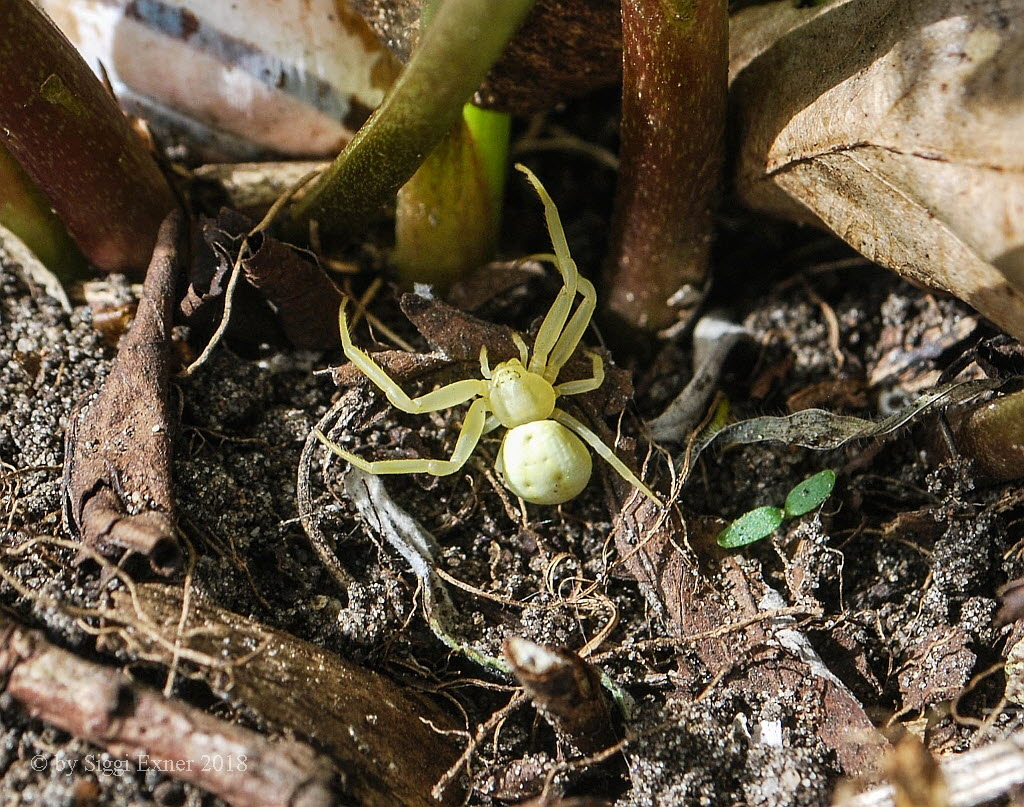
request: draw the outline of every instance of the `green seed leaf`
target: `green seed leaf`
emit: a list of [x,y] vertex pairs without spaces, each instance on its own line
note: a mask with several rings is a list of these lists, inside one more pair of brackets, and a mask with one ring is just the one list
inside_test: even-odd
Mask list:
[[780,508],[769,506],[763,506],[750,511],[735,520],[718,535],[717,542],[721,547],[729,549],[745,546],[760,540],[772,534],[783,521],[784,514]]
[[787,496],[785,504],[785,518],[791,518],[803,515],[816,508],[826,500],[833,490],[836,480],[836,474],[831,470],[824,470],[806,479],[794,487]]

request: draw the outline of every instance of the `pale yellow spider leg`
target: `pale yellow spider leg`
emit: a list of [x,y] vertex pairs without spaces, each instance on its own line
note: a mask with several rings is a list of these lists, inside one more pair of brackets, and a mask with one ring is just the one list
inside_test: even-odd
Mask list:
[[561,383],[554,386],[556,394],[560,396],[581,394],[592,391],[600,387],[604,380],[604,373],[603,360],[596,353],[588,351],[592,364],[593,369],[591,378]]
[[575,269],[561,223],[557,208],[550,196],[535,175],[528,168],[521,164],[516,164],[516,168],[524,174],[536,190],[544,206],[546,222],[555,252],[556,261],[564,275],[569,266]]
[[486,401],[477,400],[468,411],[451,457],[447,460],[429,459],[422,458],[368,461],[342,448],[328,439],[319,429],[315,430],[316,437],[335,454],[365,472],[377,475],[413,473],[426,473],[436,476],[444,476],[457,472],[467,461],[483,434],[487,417]]
[[562,332],[552,351],[543,375],[550,381],[556,379],[561,369],[577,348],[590,322],[596,306],[596,292],[592,282],[585,278],[579,277],[578,288],[583,298],[568,324]]
[[497,417],[493,414],[488,416],[483,429],[483,434],[488,434],[500,426],[501,424]]
[[519,351],[521,363],[525,366],[527,365],[529,352],[526,344],[522,337],[517,333],[513,333],[512,338],[513,342]]
[[482,346],[480,351],[479,362],[480,360],[481,373],[484,378],[489,380],[492,376],[488,360],[488,354],[486,346]]
[[[578,272],[573,275],[562,272],[563,284],[544,319],[535,338],[533,355],[528,366],[529,371],[543,373],[547,363],[547,357],[554,346],[570,315],[577,291]],[[551,261],[556,267],[561,268],[555,255],[536,256],[540,259]]]
[[377,386],[383,391],[390,402],[397,408],[408,413],[419,414],[441,410],[462,404],[476,396],[486,394],[488,386],[486,381],[477,379],[467,379],[444,386],[416,398],[412,398],[364,351],[353,344],[348,328],[344,303],[339,310],[339,325],[344,352],[347,358]]
[[595,433],[569,414],[557,408],[552,413],[552,419],[560,423],[574,432],[581,438],[625,480],[649,497],[652,501],[660,506],[664,506],[660,499],[649,489]]
[[[553,305],[541,328],[534,346],[534,358],[529,369],[540,373],[550,382],[557,378],[558,372],[575,350],[588,326],[596,306],[596,294],[593,284],[587,279],[580,276],[578,269],[571,256],[557,209],[549,195],[534,175],[523,166],[517,165],[534,186],[544,205],[547,224],[555,253],[555,263],[563,277],[565,286]],[[583,300],[566,327],[566,322],[577,291],[583,296]],[[572,291],[566,305],[562,309],[562,292]]]
[[528,369],[534,372],[542,372],[547,365],[547,359],[567,321],[576,295],[579,278],[579,272],[571,256],[557,209],[552,199],[535,175],[523,165],[517,163],[516,168],[524,174],[536,190],[544,206],[546,223],[555,253],[555,263],[563,278],[564,285],[552,305],[539,331],[534,344],[534,354]]

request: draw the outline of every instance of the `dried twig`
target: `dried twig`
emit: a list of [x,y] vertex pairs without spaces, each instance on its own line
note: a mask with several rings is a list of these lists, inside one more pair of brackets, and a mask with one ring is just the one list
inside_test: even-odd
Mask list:
[[49,643],[40,632],[26,628],[0,614],[0,677],[5,683],[4,692],[33,716],[96,744],[142,768],[154,769],[205,788],[236,807],[327,807],[334,804],[337,772],[328,760],[303,743],[292,740],[273,742],[250,730],[212,716],[182,702],[166,698],[153,689],[130,682],[116,670],[84,660]]
[[[992,802],[1024,785],[1024,732],[1019,731],[1004,740],[959,754],[943,758],[938,762],[948,795],[948,804],[952,807],[971,807]],[[896,807],[893,785],[886,784],[875,787],[856,795],[839,798],[836,803],[837,807]]]
[[564,649],[543,646],[519,637],[512,637],[505,641],[504,652],[514,673],[541,712],[555,730],[561,742],[572,747],[582,754],[591,754],[612,744],[618,739],[613,723],[611,711],[601,684],[601,675],[597,669],[574,653]]
[[[346,793],[362,807],[390,807],[396,803],[412,807],[439,807],[429,796],[430,787],[458,755],[459,748],[445,732],[456,727],[450,716],[430,700],[411,689],[292,636],[196,599],[183,617],[183,592],[177,587],[158,584],[136,584],[133,594],[119,591],[113,594],[113,607],[101,612],[107,626],[122,626],[104,633],[104,647],[171,668],[176,659],[199,661],[179,664],[178,674],[201,680],[217,695],[260,716],[272,726],[316,739],[318,744],[344,771]],[[150,629],[140,630],[136,627],[143,618]],[[203,661],[204,657],[216,660],[216,667]]]

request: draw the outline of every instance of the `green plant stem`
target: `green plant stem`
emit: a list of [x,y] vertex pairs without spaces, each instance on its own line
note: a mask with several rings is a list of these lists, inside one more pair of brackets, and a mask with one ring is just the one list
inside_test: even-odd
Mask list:
[[417,49],[384,101],[293,212],[293,221],[306,228],[311,220],[319,221],[320,234],[328,240],[355,233],[389,201],[460,118],[464,105],[528,13],[534,0],[445,0],[435,13]]
[[115,102],[66,38],[30,0],[0,0],[0,140],[51,204],[89,261],[103,270],[143,272],[148,263],[161,221],[176,203],[168,183]]
[[483,109],[472,104],[466,104],[463,110],[463,117],[472,136],[480,160],[482,173],[492,201],[492,206],[499,220],[508,170],[508,159],[511,124],[511,116],[504,112]]
[[610,251],[603,277],[603,314],[613,327],[608,330],[626,343],[639,334],[651,334],[674,323],[679,313],[669,301],[686,284],[701,292],[706,280],[712,222],[711,211],[723,159],[727,90],[728,46],[727,0],[622,0],[623,50],[623,87],[621,161]]
[[6,149],[0,144],[0,224],[15,234],[64,285],[86,276],[86,262],[65,228],[38,189],[32,183]]
[[500,228],[502,202],[507,165],[510,119],[506,113],[483,110],[467,103],[462,117],[422,164],[410,180],[399,190],[396,212],[396,247],[391,259],[399,276],[406,283],[429,283],[442,291],[493,257]]

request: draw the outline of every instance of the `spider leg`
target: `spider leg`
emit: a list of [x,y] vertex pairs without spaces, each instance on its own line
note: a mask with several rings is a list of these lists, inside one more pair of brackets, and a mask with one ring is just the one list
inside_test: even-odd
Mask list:
[[426,473],[436,476],[445,476],[456,472],[464,465],[475,448],[484,431],[487,414],[486,402],[478,399],[469,409],[450,459],[445,460],[418,458],[372,461],[368,461],[340,447],[324,435],[319,429],[315,430],[316,437],[335,454],[365,472],[377,475],[412,473]]
[[497,417],[492,414],[488,416],[483,429],[483,433],[484,435],[488,434],[500,426],[501,424]]
[[529,370],[542,373],[547,363],[548,355],[555,345],[569,317],[578,289],[577,287],[579,276],[574,263],[571,272],[564,271],[556,256],[542,256],[548,260],[553,258],[553,262],[562,274],[564,285],[559,291],[540,327],[534,342],[534,352],[528,366]]
[[601,439],[598,435],[572,416],[557,407],[552,414],[551,418],[574,432],[581,438],[624,479],[643,493],[660,506],[664,506],[660,499],[643,483]]
[[517,333],[513,333],[512,338],[513,342],[519,351],[520,355],[520,360],[524,367],[528,365],[528,356],[529,352],[526,344],[522,337]]
[[562,383],[554,386],[556,394],[560,396],[581,394],[592,391],[600,387],[604,380],[604,372],[603,361],[600,356],[591,351],[587,351],[591,359],[593,369],[591,378],[583,379]]
[[528,369],[535,372],[542,372],[547,365],[548,355],[558,341],[570,313],[580,279],[577,267],[571,256],[557,209],[552,199],[534,174],[527,168],[520,164],[515,167],[524,173],[537,192],[544,206],[546,223],[555,253],[555,263],[561,274],[565,285],[556,298],[542,324],[534,344],[534,355]]
[[482,346],[480,352],[479,358],[482,376],[486,379],[491,380],[492,375],[488,359],[488,354],[486,346]]
[[488,386],[486,381],[477,379],[467,379],[444,386],[416,398],[412,398],[364,351],[353,344],[348,326],[344,302],[339,310],[339,321],[341,338],[345,356],[378,387],[383,391],[390,402],[397,408],[408,413],[419,414],[441,410],[462,404],[474,397],[486,394]]
[[592,282],[586,278],[580,277],[578,281],[579,291],[583,299],[559,337],[552,351],[544,373],[545,377],[550,381],[556,379],[561,369],[577,348],[590,322],[596,306],[596,292]]

